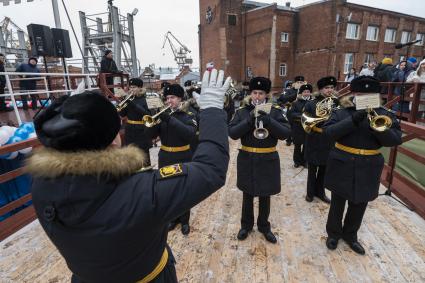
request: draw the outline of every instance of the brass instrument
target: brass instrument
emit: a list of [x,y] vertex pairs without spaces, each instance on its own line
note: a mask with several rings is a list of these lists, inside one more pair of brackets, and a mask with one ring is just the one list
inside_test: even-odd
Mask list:
[[392,124],[392,119],[389,117],[385,115],[378,115],[376,111],[372,108],[368,108],[367,110],[369,123],[370,123],[370,127],[374,130],[378,132],[382,132],[386,131],[391,128]]
[[[265,127],[264,129],[263,123],[262,121],[258,122],[258,113],[255,113],[255,129],[253,133],[254,137],[261,140],[265,139],[269,136],[269,132]],[[257,100],[256,103],[253,105],[257,105],[259,104]]]
[[134,94],[128,94],[126,98],[119,102],[116,106],[117,111],[120,112],[125,108],[126,108],[131,101],[134,100],[135,96]]
[[235,88],[233,79],[230,83],[230,87],[229,88],[225,93],[224,107],[228,107],[229,103],[235,98],[239,91]]
[[[150,128],[161,123],[161,119],[159,117],[160,115],[171,108],[171,106],[166,106],[168,107],[165,107],[160,111],[154,115],[153,116],[149,115],[144,115],[142,119],[143,122],[146,127]],[[169,113],[172,114],[172,113],[173,112]]]
[[310,133],[313,127],[314,127],[319,123],[326,121],[331,117],[332,111],[336,110],[340,108],[339,106],[335,107],[334,104],[333,99],[336,97],[331,96],[325,98],[316,104],[316,116],[318,117],[312,117],[307,114],[308,113],[303,113],[301,117],[301,124],[303,128],[306,133]]

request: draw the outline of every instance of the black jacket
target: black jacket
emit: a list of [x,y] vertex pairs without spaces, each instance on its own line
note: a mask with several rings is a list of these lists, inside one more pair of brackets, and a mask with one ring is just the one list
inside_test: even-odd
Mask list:
[[308,100],[298,99],[293,103],[292,102],[291,108],[288,110],[287,117],[291,126],[291,133],[293,140],[294,144],[304,144],[306,134],[301,124],[301,118],[305,104],[306,104]]
[[119,72],[119,71],[114,60],[112,59],[110,59],[105,56],[103,56],[101,62],[101,66],[100,73],[115,73]]
[[298,90],[293,88],[287,90],[286,91],[285,89],[282,95],[278,98],[278,104],[282,106],[283,107],[289,103],[291,103],[296,100],[298,92]]
[[[134,144],[143,149],[147,151],[152,147],[152,143],[150,137],[146,133],[146,127],[143,125],[126,123],[125,128],[125,145]],[[120,113],[122,117],[126,116],[128,120],[141,121],[144,115],[152,115],[151,111],[148,108],[146,101],[146,97],[143,95],[139,95],[134,98],[134,100],[129,103],[127,107],[123,109]]]
[[[326,165],[330,149],[334,146],[330,138],[322,133],[312,131],[306,135],[305,146],[305,157],[307,161],[311,164],[316,165]],[[309,101],[305,104],[304,111],[306,113],[311,117],[316,117],[316,104],[325,98],[320,94],[313,99]],[[320,129],[324,122],[317,124],[317,127]],[[335,98],[335,103],[338,103]]]
[[200,143],[192,162],[179,165],[173,173],[165,177],[157,170],[137,172],[143,165],[141,151],[134,147],[86,153],[62,153],[44,149],[40,152],[36,152],[30,159],[28,168],[33,175],[32,195],[36,213],[43,228],[51,240],[65,259],[70,270],[84,282],[124,282],[136,282],[151,272],[158,263],[166,246],[169,222],[206,198],[224,185],[229,161],[226,116],[224,111],[217,109],[206,109],[201,114],[201,128]]
[[[3,91],[6,85],[6,79],[4,75],[0,75],[0,94]],[[3,63],[0,62],[0,72],[5,72],[5,68]]]
[[[38,78],[38,76],[24,75],[20,77],[26,78],[29,80],[22,80],[19,81],[19,85],[22,90],[34,90],[36,89],[37,81],[39,79],[31,79],[30,81],[28,78]],[[40,72],[37,66],[34,66],[28,63],[29,64],[21,64],[16,70],[16,72],[29,73],[40,73]]]
[[[357,203],[372,201],[378,196],[381,175],[384,163],[384,159],[381,154],[375,155],[357,155],[333,148],[329,155],[326,172],[325,183],[326,188],[352,202]],[[381,133],[375,131],[370,128],[368,119],[366,117],[357,127],[352,120],[352,114],[356,111],[354,107],[349,107],[337,111],[333,113],[329,121],[324,125],[325,133],[333,142],[337,142],[343,145],[360,149],[378,149],[382,147],[391,147],[402,143],[400,126],[394,115],[383,108],[375,109],[378,114],[388,116],[392,118],[392,126],[390,130]]]
[[[280,172],[280,162],[278,152],[266,153],[252,153],[240,150],[237,159],[237,185],[240,190],[254,196],[267,196],[276,194],[281,191]],[[256,139],[253,135],[255,126],[250,117],[251,112],[255,107],[251,104],[237,110],[234,117],[229,124],[229,135],[233,140],[241,139],[241,144],[244,146],[259,148],[266,148],[276,146],[278,141],[288,137],[290,133],[290,128],[279,106],[273,106],[270,113],[270,124],[264,127],[269,131],[269,137],[263,140]]]
[[[162,145],[170,147],[178,147],[188,145],[194,140],[197,129],[195,115],[182,111],[178,110],[172,114],[168,122],[163,121],[158,125],[151,128],[147,128],[147,133],[149,138],[153,139],[159,136]],[[192,150],[177,152],[169,152],[160,150],[158,157],[158,162],[160,167],[177,163],[186,162],[191,160],[193,152]]]

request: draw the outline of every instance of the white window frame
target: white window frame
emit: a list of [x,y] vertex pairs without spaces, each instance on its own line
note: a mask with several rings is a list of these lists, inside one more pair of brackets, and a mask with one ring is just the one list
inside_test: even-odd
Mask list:
[[279,66],[279,76],[281,77],[285,77],[287,74],[287,64],[285,63],[281,63]]
[[402,34],[400,41],[400,43],[404,44],[405,43],[410,42],[411,36],[411,32],[409,31],[403,31]]
[[346,39],[351,39],[358,40],[360,37],[360,26],[359,24],[351,23],[347,23],[346,35]]
[[289,41],[289,33],[285,32],[281,32],[280,36],[281,40],[280,39],[281,43],[288,43]]
[[387,28],[385,34],[384,42],[391,43],[395,43],[396,39],[397,30],[392,28]]
[[421,40],[421,41],[414,44],[418,46],[423,46],[425,42],[425,33],[417,33],[416,36],[416,40],[422,39]]
[[372,53],[367,53],[366,52],[365,57],[364,63],[370,64],[368,63],[373,62],[375,61],[374,56],[374,54]]
[[349,73],[350,69],[354,66],[354,53],[345,53],[344,62],[344,74],[345,74]]
[[367,31],[366,40],[371,41],[378,41],[379,39],[379,27],[375,26],[368,26]]

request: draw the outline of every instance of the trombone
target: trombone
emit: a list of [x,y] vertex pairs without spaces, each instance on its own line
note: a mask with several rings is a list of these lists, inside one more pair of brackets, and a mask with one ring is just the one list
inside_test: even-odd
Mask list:
[[[161,119],[159,117],[160,115],[171,108],[171,106],[166,106],[168,107],[165,107],[160,111],[154,115],[153,116],[149,115],[144,115],[142,119],[143,122],[146,127],[150,128],[161,123]],[[170,114],[171,115],[173,112],[170,113]]]

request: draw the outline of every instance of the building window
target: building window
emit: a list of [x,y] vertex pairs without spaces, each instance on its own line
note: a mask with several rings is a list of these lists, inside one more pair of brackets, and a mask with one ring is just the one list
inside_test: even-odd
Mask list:
[[345,54],[344,67],[344,72],[345,74],[349,73],[350,70],[353,66],[354,60],[354,54],[352,53],[347,53]]
[[418,46],[424,45],[425,41],[425,34],[418,33],[417,35],[416,33],[416,40],[421,40],[414,45],[420,45]]
[[279,76],[281,77],[285,77],[287,72],[287,67],[286,63],[281,63],[279,67]]
[[378,27],[374,26],[368,26],[367,31],[366,40],[373,41],[378,41],[379,29]]
[[401,43],[406,43],[410,41],[411,33],[407,31],[403,31],[402,34],[401,39]]
[[346,37],[348,39],[359,39],[359,37],[360,25],[351,23],[349,23],[347,24]]
[[375,61],[374,59],[374,55],[370,53],[366,53],[365,56],[365,58],[364,63],[367,64],[368,64]]
[[385,36],[385,37],[384,41],[390,43],[394,43],[396,39],[396,29],[386,29]]
[[281,32],[281,43],[285,43],[289,42],[289,33],[283,32]]
[[228,14],[228,25],[232,26],[236,26],[237,22],[237,15],[235,14]]

